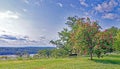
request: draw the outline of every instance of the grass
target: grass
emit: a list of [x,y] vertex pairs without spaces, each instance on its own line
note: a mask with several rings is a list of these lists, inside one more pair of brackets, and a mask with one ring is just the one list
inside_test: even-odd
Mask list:
[[16,60],[12,61],[14,60],[2,61],[4,60],[0,61],[0,69],[120,69],[120,55],[109,55],[111,56],[107,56],[99,59],[95,57],[94,56],[94,60],[89,60],[88,57],[84,57],[68,58],[60,58],[54,59],[56,58],[44,59],[28,60]]

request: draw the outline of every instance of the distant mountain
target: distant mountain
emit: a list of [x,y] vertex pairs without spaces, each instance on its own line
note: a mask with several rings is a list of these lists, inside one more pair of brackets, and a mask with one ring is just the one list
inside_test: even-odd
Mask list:
[[30,54],[36,54],[39,50],[50,49],[54,49],[56,47],[0,47],[0,55],[14,55],[18,52],[28,52]]

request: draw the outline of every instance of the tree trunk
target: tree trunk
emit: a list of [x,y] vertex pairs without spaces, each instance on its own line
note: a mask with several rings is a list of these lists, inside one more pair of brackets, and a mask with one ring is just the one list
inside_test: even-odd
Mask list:
[[92,58],[93,56],[92,57],[92,52],[90,52],[90,60],[94,59]]
[[93,58],[93,54],[92,56],[93,53],[91,48],[90,50],[90,60],[94,59]]

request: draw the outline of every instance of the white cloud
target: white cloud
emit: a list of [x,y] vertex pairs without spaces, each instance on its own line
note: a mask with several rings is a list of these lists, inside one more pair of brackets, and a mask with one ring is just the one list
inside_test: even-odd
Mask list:
[[120,2],[120,0],[117,1]]
[[69,5],[73,8],[75,8],[75,5],[71,4]]
[[59,3],[56,4],[59,5],[61,7],[63,7],[63,4],[59,2]]
[[91,13],[88,12],[83,13],[87,16]]
[[107,13],[103,15],[102,18],[107,19],[118,19],[120,17],[116,14],[112,13]]
[[34,4],[38,6],[42,6],[41,5],[43,1],[44,0],[36,0]]
[[36,1],[34,4],[38,6],[41,6],[41,2],[43,1]]
[[95,8],[96,11],[101,12],[109,12],[113,10],[113,8],[117,6],[119,4],[113,0],[108,1],[110,2],[103,2],[102,4],[98,4]]
[[9,10],[4,12],[0,12],[0,19],[18,19],[19,18],[19,14],[15,12],[9,11]]
[[29,1],[27,0],[22,0],[25,2],[23,3],[29,4]]
[[49,45],[47,43],[49,42],[45,42],[48,40],[44,37],[46,36],[41,36],[39,40],[35,40],[30,38],[29,36],[20,35],[13,33],[15,34],[11,33],[8,33],[10,32],[0,30],[0,46],[4,46],[2,45],[7,46],[34,46],[47,45],[45,44]]
[[29,11],[26,9],[25,9],[21,9],[25,12]]
[[[43,42],[41,41],[39,41],[41,36],[40,36],[41,34],[43,38],[43,36],[48,36],[46,35],[45,35],[44,31],[46,30],[44,29],[39,29],[39,30],[30,23],[33,23],[29,20],[21,18],[23,17],[20,17],[21,16],[25,16],[23,15],[22,14],[21,12],[20,16],[19,15],[19,13],[17,13],[10,11],[6,11],[4,12],[0,12],[0,35],[9,35],[14,36],[18,38],[20,36],[17,37],[16,35],[20,34],[21,35],[25,35],[29,36],[31,41],[33,40],[38,41],[37,44],[38,42],[41,46]],[[10,42],[12,45],[11,41],[11,40],[7,42]],[[18,41],[21,42],[23,41]],[[34,42],[29,42],[32,43]],[[11,33],[12,32],[14,33]],[[24,44],[24,41],[23,42]]]
[[31,5],[41,6],[41,5],[44,0],[32,0],[34,1],[28,0],[23,0],[23,2],[27,4],[33,6]]
[[116,9],[119,11],[117,12],[120,12],[120,8]]
[[81,5],[87,7],[88,7],[88,4],[84,2],[86,1],[84,0],[79,0]]

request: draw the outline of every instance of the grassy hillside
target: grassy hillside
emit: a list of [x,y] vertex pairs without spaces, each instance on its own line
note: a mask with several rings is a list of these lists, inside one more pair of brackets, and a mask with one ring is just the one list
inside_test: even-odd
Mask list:
[[93,59],[95,60],[89,60],[88,57],[84,57],[68,58],[60,58],[56,59],[50,58],[52,59],[47,59],[31,60],[23,60],[9,61],[11,60],[7,61],[0,61],[0,69],[120,69],[120,56],[118,55],[110,55],[112,56],[108,56],[100,59],[96,58]]

